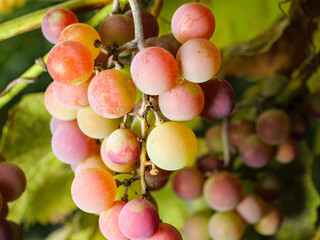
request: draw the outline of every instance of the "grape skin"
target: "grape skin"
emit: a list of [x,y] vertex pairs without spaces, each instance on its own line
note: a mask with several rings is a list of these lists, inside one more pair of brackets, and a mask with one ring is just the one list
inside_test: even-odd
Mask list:
[[187,218],[187,219],[184,224],[183,228],[183,232],[187,240],[210,240],[211,238],[209,234],[208,225],[212,214],[211,213],[203,212],[199,212]]
[[181,235],[179,231],[173,226],[169,224],[165,223],[160,223],[157,232],[150,238],[147,240],[183,240]]

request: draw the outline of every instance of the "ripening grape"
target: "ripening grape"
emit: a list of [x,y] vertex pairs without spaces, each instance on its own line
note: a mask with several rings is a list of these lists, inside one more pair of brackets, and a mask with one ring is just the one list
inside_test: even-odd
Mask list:
[[99,115],[95,112],[94,112],[90,106],[89,107],[79,110],[77,116],[77,122],[79,126],[79,127],[84,134],[92,138],[99,139],[101,139],[107,137],[114,131],[119,128],[119,127],[121,120],[120,118],[112,119],[105,118]]
[[164,187],[168,181],[170,176],[172,173],[172,171],[167,171],[160,168],[157,168],[158,172],[159,171],[157,175],[152,175],[149,170],[145,172],[145,180],[148,187],[148,190],[153,191],[158,190]]
[[[132,182],[129,187],[127,192],[128,196],[128,201],[130,201],[134,199],[140,198],[140,197],[142,193],[141,181],[139,180],[135,180],[137,181]],[[130,174],[124,173],[122,174],[118,174],[114,176],[115,181],[116,180],[123,181],[130,179],[132,179],[134,176]],[[120,185],[117,189],[117,194],[115,200],[122,200],[120,199],[124,196],[126,187],[124,185]]]
[[172,47],[173,45],[174,51],[175,52],[171,52],[173,55],[175,57],[178,51],[181,46],[181,43],[177,41],[173,34],[171,33],[167,33],[169,34],[166,34],[160,37],[161,41],[168,42]]
[[255,132],[255,128],[254,123],[249,120],[245,119],[237,119],[237,120],[231,123],[228,129],[228,136],[231,143],[238,147],[241,145],[241,144],[245,139],[247,137],[253,133]]
[[100,46],[99,48],[95,47],[95,41],[97,40],[101,41],[100,35],[99,34],[94,28],[87,24],[81,23],[75,23],[71,25],[70,25],[64,29],[61,33],[59,37],[59,42],[62,42],[67,40],[71,40],[80,42],[87,46],[90,51],[91,52],[94,59],[99,55],[100,51]]
[[106,166],[102,160],[100,155],[99,154],[97,155],[93,155],[80,162],[80,163],[76,165],[75,173],[76,175],[85,170],[91,168],[97,168],[102,169],[108,172],[112,175],[116,174]]
[[304,104],[305,104],[306,111],[308,116],[312,119],[316,120],[320,120],[320,93],[314,93],[306,96]]
[[165,170],[176,170],[180,169],[184,167],[188,164],[195,159],[197,151],[197,140],[195,135],[191,129],[185,125],[181,123],[175,122],[167,122],[154,128],[149,135],[147,139],[147,152],[152,162],[157,166]]
[[44,95],[44,103],[47,110],[54,118],[65,121],[72,120],[76,119],[77,113],[77,111],[75,110],[68,109],[61,105],[56,98],[54,94],[53,87],[53,83],[51,83],[47,88]]
[[7,240],[12,240],[13,238],[13,232],[9,222],[5,219],[0,218],[0,239]]
[[152,237],[147,240],[183,240],[183,239],[179,231],[173,226],[169,224],[165,223],[160,223],[157,231]]
[[204,157],[198,160],[197,163],[197,169],[204,174],[207,172],[212,172],[220,170],[223,168],[223,161],[222,161],[215,157],[209,156],[204,156]]
[[[144,38],[147,39],[153,37],[157,37],[159,32],[159,26],[156,18],[150,13],[146,11],[141,9],[141,14],[143,30]],[[133,19],[133,15],[131,10],[129,10],[129,11],[124,14],[132,19]]]
[[291,127],[290,119],[286,113],[280,110],[276,109],[270,109],[265,111],[258,117],[258,118],[256,126],[257,132],[261,140],[268,144],[273,145],[278,145],[284,142],[288,137],[290,133]]
[[274,205],[269,205],[266,213],[258,223],[254,225],[254,229],[260,234],[264,236],[270,236],[275,234],[279,229],[281,225],[283,217],[281,210],[276,206]]
[[240,216],[234,212],[230,211],[228,212],[219,212],[214,214],[211,218],[209,224],[209,232],[212,238],[216,240],[241,240],[244,233],[244,224]]
[[146,39],[146,47],[159,47],[164,49],[171,53],[175,58],[177,51],[177,49],[165,38],[157,37],[154,37]]
[[185,80],[181,83],[176,85],[169,90],[159,95],[159,106],[161,111],[165,117],[171,120],[176,121],[189,121],[197,117],[201,112],[203,108],[204,104],[204,95],[202,90],[199,84],[193,83]]
[[289,112],[289,113],[291,124],[291,135],[297,140],[301,140],[305,138],[306,138],[310,128],[308,119],[305,113],[295,110],[293,110]]
[[54,46],[51,50],[48,55],[47,62],[47,68],[50,75],[54,80],[66,85],[78,85],[88,80],[92,73],[94,68],[94,60],[89,48],[80,42],[68,40],[60,43]]
[[74,120],[66,121],[57,119],[53,117],[52,117],[50,121],[50,129],[52,134],[54,134],[54,133],[58,128],[59,127],[65,124],[74,124],[77,122]]
[[118,118],[123,116],[129,112],[134,106],[137,95],[137,91],[135,86],[132,80],[128,75],[121,71],[112,69],[108,69],[101,72],[96,75],[92,80],[89,86],[88,93],[89,102],[93,110],[98,114],[106,118]]
[[22,240],[24,239],[24,235],[22,227],[16,223],[11,221],[8,221],[12,230],[13,234],[13,240]]
[[259,176],[255,188],[255,192],[266,200],[269,201],[273,201],[279,198],[281,195],[283,191],[283,185],[281,179],[275,175],[271,173],[264,173]]
[[178,41],[182,43],[194,38],[199,38],[210,39],[214,32],[215,28],[215,20],[214,16],[208,7],[202,4],[192,2],[194,3],[187,3],[179,7],[175,12],[172,18],[171,26],[173,34]]
[[236,101],[236,96],[232,86],[223,78],[214,78],[206,82],[200,84],[200,86],[204,92],[205,102],[203,110],[200,115],[200,117],[208,121],[215,121],[220,120],[226,117],[231,113],[234,108]]
[[178,69],[177,64],[173,56],[166,50],[162,48],[158,47],[148,47],[138,52],[133,59],[131,65],[131,74],[134,82],[138,89],[147,94],[152,95],[158,95],[163,93],[167,91],[175,85],[178,74]]
[[211,238],[209,234],[208,226],[210,218],[212,214],[211,213],[203,212],[199,212],[187,218],[187,219],[184,224],[183,229],[183,233],[187,240],[211,240]]
[[20,167],[15,164],[7,162],[1,162],[0,165],[0,190],[4,202],[10,202],[15,200],[20,197],[23,192],[25,191],[26,185],[26,178],[24,173],[21,169]]
[[47,40],[54,44],[58,43],[59,36],[62,31],[68,26],[74,23],[78,22],[77,16],[71,11],[69,9],[61,8],[56,7],[48,11],[45,15],[42,21],[41,29],[44,36]]
[[99,35],[100,33],[102,43],[107,44],[105,45],[110,45],[115,42],[116,42],[118,46],[121,46],[127,42],[134,39],[134,25],[133,21],[130,17],[123,15],[117,14],[115,14],[105,19],[101,24],[99,28]]
[[274,155],[274,148],[271,146],[265,143],[261,140],[257,134],[251,134],[243,141],[239,148],[241,158],[246,165],[252,168],[260,168],[266,165],[271,159]]
[[200,83],[205,82],[213,78],[219,70],[221,62],[221,58],[220,53],[218,49],[215,44],[206,39],[199,38],[195,38],[186,42],[180,47],[176,57],[179,69],[181,76],[191,82]]
[[72,124],[65,124],[59,127],[54,133],[51,142],[53,152],[58,159],[63,162],[69,164],[75,165],[79,163],[88,157],[92,153],[94,146],[94,140],[90,138],[83,134],[79,128],[76,123]]
[[211,208],[217,211],[228,211],[234,209],[241,199],[242,195],[242,186],[240,181],[235,176],[228,172],[219,172],[213,174],[210,178],[206,180],[203,190],[204,196],[206,201]]
[[109,159],[113,162],[119,164],[128,164],[134,162],[139,155],[140,151],[140,143],[137,139],[137,137],[135,133],[130,129],[126,129],[120,128],[122,129],[118,129],[111,133],[111,134],[108,138],[106,145],[106,152],[108,156]]
[[155,207],[148,201],[144,199],[135,199],[126,204],[122,209],[119,216],[119,226],[122,233],[127,237],[133,240],[143,239],[147,239],[153,236],[156,232],[159,226],[160,221],[159,219],[159,215]]
[[290,138],[286,140],[278,146],[276,152],[275,159],[280,163],[286,164],[292,162],[295,158],[297,154],[298,150],[297,142],[294,139]]
[[201,172],[194,168],[186,168],[178,171],[173,178],[172,184],[174,193],[180,198],[187,201],[192,200],[200,196],[201,195],[204,181]]
[[128,240],[128,238],[124,236],[120,230],[119,225],[119,216],[120,212],[122,209],[126,204],[126,202],[120,201],[115,201],[111,206],[111,207],[101,212],[99,219],[99,226],[100,230],[104,237],[108,239],[109,240]]
[[91,168],[83,171],[76,175],[71,187],[72,198],[75,204],[82,210],[89,213],[99,214],[103,211],[109,208],[113,203],[116,196],[117,188],[116,184],[111,174],[104,170],[95,168]]
[[218,154],[223,152],[222,132],[222,130],[221,125],[215,125],[211,127],[206,131],[205,139],[206,137],[206,142],[211,152],[215,154]]
[[256,223],[262,218],[266,211],[266,204],[262,198],[257,195],[253,194],[252,194],[245,196],[239,203],[236,208],[236,209],[238,213],[246,222],[250,224],[254,224]]
[[87,94],[88,88],[90,81],[90,79],[81,84],[76,86],[72,86],[66,85],[56,81],[53,82],[53,88],[54,94],[58,102],[64,107],[68,109],[77,110],[81,109],[89,105]]

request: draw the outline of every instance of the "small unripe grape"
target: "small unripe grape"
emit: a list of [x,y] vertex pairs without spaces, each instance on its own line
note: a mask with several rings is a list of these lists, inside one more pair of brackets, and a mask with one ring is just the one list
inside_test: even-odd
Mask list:
[[308,115],[311,119],[318,120],[320,120],[320,93],[314,93],[306,96],[305,101],[305,105],[306,111]]
[[288,139],[277,147],[275,159],[280,163],[286,164],[292,162],[295,158],[297,154],[298,150],[298,148],[297,144],[295,140],[291,138]]
[[223,152],[222,132],[222,130],[221,125],[215,125],[211,127],[206,131],[206,135],[205,136],[207,144],[211,152],[215,154],[218,154]]
[[228,136],[231,143],[238,147],[241,145],[241,144],[245,139],[247,137],[253,133],[255,132],[255,128],[254,123],[246,119],[237,119],[237,120],[231,123],[228,129]]
[[283,185],[281,179],[275,175],[271,173],[264,173],[259,176],[255,188],[255,192],[268,201],[273,201],[280,197],[283,191]]
[[165,223],[160,223],[157,231],[152,237],[147,240],[183,240],[183,239],[179,231],[173,226],[169,224]]
[[252,224],[256,223],[262,218],[266,211],[266,204],[262,198],[257,195],[253,194],[252,194],[245,196],[239,203],[236,208],[236,209],[239,214],[247,223]]
[[212,213],[200,212],[188,217],[184,224],[183,229],[183,233],[185,236],[187,240],[210,240],[211,238],[209,234],[209,230],[208,226]]
[[266,213],[259,222],[254,225],[254,229],[260,234],[264,236],[271,236],[275,234],[279,229],[281,225],[283,219],[283,215],[281,211],[277,206],[273,205],[269,205],[269,206]]

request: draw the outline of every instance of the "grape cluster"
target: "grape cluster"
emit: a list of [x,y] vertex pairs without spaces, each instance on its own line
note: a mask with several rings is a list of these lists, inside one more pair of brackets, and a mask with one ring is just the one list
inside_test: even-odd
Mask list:
[[14,222],[5,219],[9,211],[8,202],[14,201],[20,197],[25,190],[26,186],[26,178],[23,172],[20,167],[15,164],[5,161],[5,160],[0,153],[0,239],[11,240],[23,240],[23,230],[19,225]]

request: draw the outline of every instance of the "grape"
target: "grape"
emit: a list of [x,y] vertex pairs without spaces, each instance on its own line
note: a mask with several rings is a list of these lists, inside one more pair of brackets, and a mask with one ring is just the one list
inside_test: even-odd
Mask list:
[[67,121],[57,119],[53,117],[52,117],[50,121],[50,129],[52,134],[54,134],[54,133],[58,128],[58,127],[63,125],[66,124],[75,124],[76,122],[75,120]]
[[265,173],[260,175],[256,184],[255,188],[255,192],[261,196],[266,200],[269,201],[273,201],[280,197],[283,191],[283,187],[282,182],[276,175],[269,173]]
[[102,169],[108,172],[112,175],[116,174],[106,166],[102,160],[100,155],[93,155],[80,162],[76,167],[75,173],[76,175],[85,170],[91,168],[97,168]]
[[306,138],[310,128],[308,119],[305,114],[300,112],[301,111],[294,110],[289,112],[290,119],[291,123],[291,135],[297,140],[301,140],[305,138]]
[[105,45],[110,45],[115,42],[120,46],[121,46],[127,42],[134,39],[134,25],[133,21],[130,17],[123,15],[117,14],[115,14],[105,19],[101,24],[99,28],[99,35],[100,33],[102,43],[107,44]]
[[165,117],[171,120],[178,121],[189,121],[199,116],[203,108],[204,104],[204,95],[202,90],[199,84],[188,82],[190,81],[184,81],[180,84],[178,84],[169,90],[159,95],[159,106],[161,111]]
[[220,53],[218,49],[213,43],[208,40],[199,38],[195,38],[186,42],[180,47],[176,57],[178,66],[181,74],[184,78],[191,82],[200,83],[205,82],[213,78],[218,71],[220,67],[221,62],[221,58]]
[[159,219],[159,215],[155,207],[148,201],[144,199],[135,199],[126,204],[122,209],[119,216],[119,226],[122,233],[127,237],[133,240],[142,239],[147,239],[151,237],[151,236],[155,234],[159,226],[160,221]]
[[[147,39],[153,37],[157,37],[159,32],[159,26],[156,18],[150,13],[144,10],[141,10],[141,14],[143,29],[144,38]],[[133,15],[131,10],[124,14],[132,19],[133,19]]]
[[2,218],[6,218],[8,214],[9,210],[8,204],[4,202],[2,208],[0,212],[0,220]]
[[91,213],[99,214],[103,211],[109,208],[113,203],[116,196],[117,188],[116,184],[111,174],[102,169],[92,168],[91,169],[87,169],[77,174],[75,178],[72,183],[71,190],[72,197],[75,204],[82,210],[86,212]]
[[223,151],[222,132],[222,130],[221,125],[217,125],[210,127],[207,131],[205,136],[207,144],[212,153],[217,154],[222,153]]
[[242,195],[242,186],[239,180],[235,176],[228,172],[220,172],[218,173],[214,173],[210,178],[206,180],[203,190],[205,199],[209,206],[213,209],[217,211],[226,211],[234,209],[241,199]]
[[161,41],[167,42],[174,48],[174,52],[171,52],[173,55],[175,57],[178,51],[181,46],[181,43],[177,41],[173,34],[171,33],[167,33],[169,34],[166,34],[160,37]]
[[4,202],[10,202],[15,200],[21,196],[21,194],[25,191],[26,185],[26,178],[24,173],[21,169],[21,168],[16,165],[12,163],[6,162],[1,162],[0,165],[0,190]]
[[57,119],[66,121],[75,119],[77,115],[77,111],[68,109],[62,106],[57,100],[54,94],[53,87],[53,83],[51,83],[47,88],[44,95],[44,103],[47,110],[53,117]]
[[58,40],[59,36],[63,29],[65,29],[68,25],[79,22],[78,21],[77,16],[71,11],[69,9],[61,8],[55,7],[57,8],[53,8],[46,13],[42,21],[41,29],[44,36],[47,40],[54,44],[58,43]]
[[80,42],[68,40],[60,43],[54,46],[51,50],[48,55],[47,62],[47,68],[50,75],[54,80],[66,85],[78,85],[88,80],[92,73],[94,68],[94,60],[89,48]]
[[202,212],[200,212],[188,217],[184,224],[183,229],[183,233],[185,236],[187,240],[210,240],[211,238],[209,234],[208,227],[209,222],[211,215],[210,213]]
[[221,78],[214,78],[206,82],[200,84],[200,86],[204,92],[205,102],[203,110],[200,116],[204,119],[208,121],[215,121],[220,120],[226,117],[231,113],[234,108],[236,101],[236,96],[234,91],[232,87],[225,79]]
[[152,175],[149,170],[145,172],[145,180],[149,190],[151,191],[158,190],[164,187],[168,181],[170,176],[172,173],[172,171],[167,171],[160,168],[157,168],[158,172],[159,171],[157,175]]
[[307,113],[310,118],[316,120],[320,120],[320,93],[314,93],[306,96],[305,101],[305,105],[306,111]]
[[274,154],[274,149],[272,146],[268,145],[261,140],[257,134],[250,134],[242,143],[239,149],[241,158],[246,165],[252,168],[260,168],[264,166],[270,161]]
[[147,240],[183,240],[181,235],[179,231],[173,226],[169,224],[165,223],[160,223],[157,231],[152,237]]
[[111,207],[106,210],[101,212],[99,219],[99,226],[100,230],[104,237],[110,240],[127,240],[128,238],[124,236],[120,230],[118,221],[120,212],[122,209],[126,204],[126,202],[120,201],[115,201],[111,206]]
[[238,147],[241,145],[241,144],[245,139],[247,137],[253,133],[255,132],[255,128],[254,123],[246,119],[237,119],[237,120],[231,123],[228,130],[228,136],[231,143]]
[[165,170],[176,170],[180,169],[184,167],[188,164],[195,159],[197,151],[197,141],[196,137],[191,129],[185,125],[180,123],[174,122],[167,122],[156,127],[152,130],[147,139],[147,152],[152,162],[159,167]]
[[202,192],[202,189],[204,181],[202,176],[201,174],[197,169],[193,168],[184,168],[186,169],[179,170],[175,176],[173,178],[172,184],[174,193],[180,198],[186,201],[192,200],[200,196]]
[[137,91],[135,86],[132,80],[128,75],[121,71],[112,69],[108,69],[97,74],[92,80],[89,86],[88,93],[89,102],[93,110],[98,114],[104,117],[109,118],[118,118],[123,116],[129,112],[134,106],[137,95]]
[[291,138],[288,139],[277,147],[276,156],[275,156],[277,161],[280,163],[286,164],[292,162],[295,158],[297,154],[298,150],[298,148],[297,144],[295,140]]
[[88,88],[90,81],[90,79],[79,85],[75,86],[71,86],[63,84],[57,81],[53,82],[53,88],[54,94],[58,102],[64,107],[68,109],[77,110],[81,109],[89,105],[87,94]]
[[250,224],[254,224],[258,222],[263,216],[265,214],[266,208],[266,204],[263,199],[257,195],[253,194],[252,194],[245,196],[236,207],[237,211],[242,218],[248,223]]
[[[135,180],[137,181],[132,182],[129,187],[127,192],[128,196],[128,201],[139,198],[141,196],[142,192],[141,181],[139,180]],[[115,181],[116,180],[123,181],[128,180],[133,178],[133,175],[124,173],[125,174],[118,174],[114,176]],[[117,190],[117,194],[115,200],[121,200],[125,193],[125,188],[127,188],[123,185],[120,185]]]
[[140,144],[135,133],[132,130],[128,129],[117,129],[109,136],[106,145],[106,152],[108,156],[109,159],[113,162],[119,164],[129,164],[135,161],[138,156],[139,156],[140,150]]
[[0,211],[1,213],[4,203],[3,198],[1,192],[0,193]]
[[196,38],[201,38],[210,39],[214,32],[215,28],[215,19],[212,13],[209,8],[202,4],[198,3],[186,3],[178,8],[173,15],[171,25],[172,31],[175,37],[179,42],[183,43],[191,39]]
[[222,161],[217,158],[210,156],[206,156],[198,160],[197,165],[197,167],[203,174],[207,172],[213,172],[219,170],[221,170],[223,167],[223,161]]
[[178,74],[178,69],[177,64],[173,56],[166,50],[162,48],[158,47],[148,47],[138,52],[133,59],[131,65],[131,74],[134,82],[137,87],[143,92],[150,95],[158,95],[163,93],[167,91],[175,85]]
[[21,226],[14,222],[10,221],[8,221],[12,230],[13,236],[13,240],[22,240],[24,239],[24,235],[23,230],[21,227]]
[[105,138],[102,143],[101,145],[101,149],[100,150],[102,159],[106,166],[115,172],[130,172],[138,168],[138,164],[139,165],[137,161],[131,163],[125,164],[117,164],[110,160],[107,154],[107,146],[106,148],[107,140],[109,139]]
[[7,240],[13,240],[13,232],[9,222],[7,220],[0,218],[0,239]]
[[284,142],[288,137],[290,133],[291,124],[288,115],[284,112],[280,110],[276,109],[271,109],[264,111],[258,118],[256,128],[258,134],[261,140],[268,144],[273,145],[278,145]]
[[173,57],[175,57],[177,52],[177,49],[165,38],[154,37],[146,39],[146,47],[159,47],[164,49],[171,53]]
[[87,46],[91,53],[94,59],[99,55],[100,51],[100,46],[99,48],[95,47],[95,41],[97,40],[101,41],[100,35],[99,34],[94,28],[87,24],[81,23],[75,23],[71,25],[70,25],[64,29],[61,33],[59,37],[59,42],[62,42],[67,40],[71,40],[80,42]]
[[214,214],[211,218],[209,224],[209,232],[212,238],[216,240],[241,240],[244,233],[244,224],[241,218],[235,213],[231,211],[228,212],[219,212]]
[[119,127],[121,120],[120,118],[112,119],[105,118],[99,115],[93,111],[91,107],[87,107],[78,111],[77,118],[77,120],[79,127],[84,134],[92,138],[99,139],[101,139],[107,137],[114,131],[119,128]]
[[269,206],[266,213],[258,223],[254,225],[254,229],[260,234],[264,236],[270,236],[275,234],[279,229],[281,225],[283,219],[281,210],[276,206],[274,205],[269,205]]
[[89,138],[81,132],[76,123],[73,124],[63,125],[58,128],[54,133],[51,143],[53,152],[57,158],[61,161],[65,163],[74,165],[79,163],[88,157],[92,153],[94,146],[94,140]]

